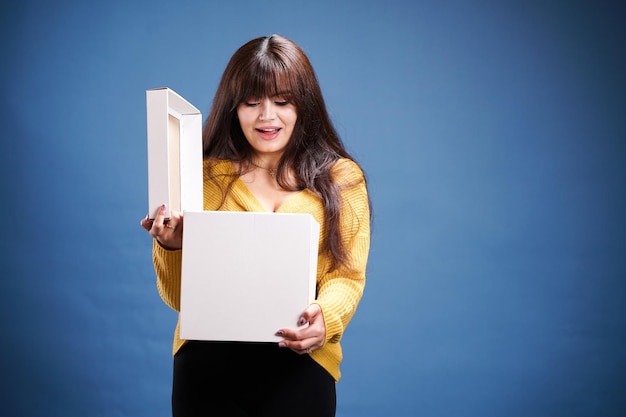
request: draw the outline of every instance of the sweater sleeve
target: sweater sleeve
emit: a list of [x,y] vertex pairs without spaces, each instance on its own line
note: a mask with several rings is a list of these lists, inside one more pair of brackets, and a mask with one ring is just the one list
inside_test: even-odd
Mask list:
[[164,249],[155,239],[153,242],[153,261],[157,279],[157,288],[160,295],[164,302],[171,308],[176,311],[180,311],[181,266],[182,258],[182,250],[170,250]]
[[326,329],[326,343],[338,343],[354,314],[363,294],[366,278],[366,268],[370,244],[370,219],[369,202],[365,180],[361,171],[354,163],[350,162],[347,167],[347,171],[341,170],[343,187],[341,193],[342,206],[341,213],[342,240],[350,256],[349,266],[336,269],[322,275],[318,283],[318,291],[315,303],[320,305],[323,313]]

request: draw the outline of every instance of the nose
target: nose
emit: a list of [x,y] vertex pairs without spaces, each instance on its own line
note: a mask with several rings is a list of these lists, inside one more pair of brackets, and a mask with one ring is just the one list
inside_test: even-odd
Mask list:
[[259,116],[260,120],[271,120],[275,118],[275,111],[273,102],[268,98],[264,98],[266,99],[263,99],[260,105],[260,114]]

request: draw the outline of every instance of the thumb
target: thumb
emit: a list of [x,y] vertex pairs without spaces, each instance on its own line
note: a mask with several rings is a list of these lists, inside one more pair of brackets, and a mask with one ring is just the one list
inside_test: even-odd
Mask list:
[[316,315],[319,314],[320,310],[319,306],[316,304],[312,304],[302,313],[299,319],[297,324],[298,326],[302,326],[313,321]]
[[305,311],[299,319],[297,325],[299,327],[303,326],[310,321]]

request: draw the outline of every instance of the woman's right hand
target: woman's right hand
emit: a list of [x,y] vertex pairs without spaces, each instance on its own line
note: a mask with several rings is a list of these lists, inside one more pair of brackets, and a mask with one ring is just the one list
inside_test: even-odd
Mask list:
[[166,206],[162,204],[157,211],[154,219],[150,219],[148,214],[144,219],[141,220],[141,226],[148,231],[151,236],[164,248],[168,250],[178,250],[182,248],[183,218],[183,214],[172,210],[171,213],[171,217],[165,220]]

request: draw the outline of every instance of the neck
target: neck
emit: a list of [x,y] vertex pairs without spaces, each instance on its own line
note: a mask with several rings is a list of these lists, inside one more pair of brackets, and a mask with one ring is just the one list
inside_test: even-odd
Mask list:
[[252,157],[254,158],[251,158],[251,164],[258,168],[269,170],[270,169],[276,170],[278,166],[278,162],[274,162],[273,160],[256,158]]
[[267,171],[270,175],[271,177],[275,179],[277,174],[277,164],[273,165],[271,165],[267,162],[257,162],[253,157],[250,161],[252,165],[256,167],[257,168]]

